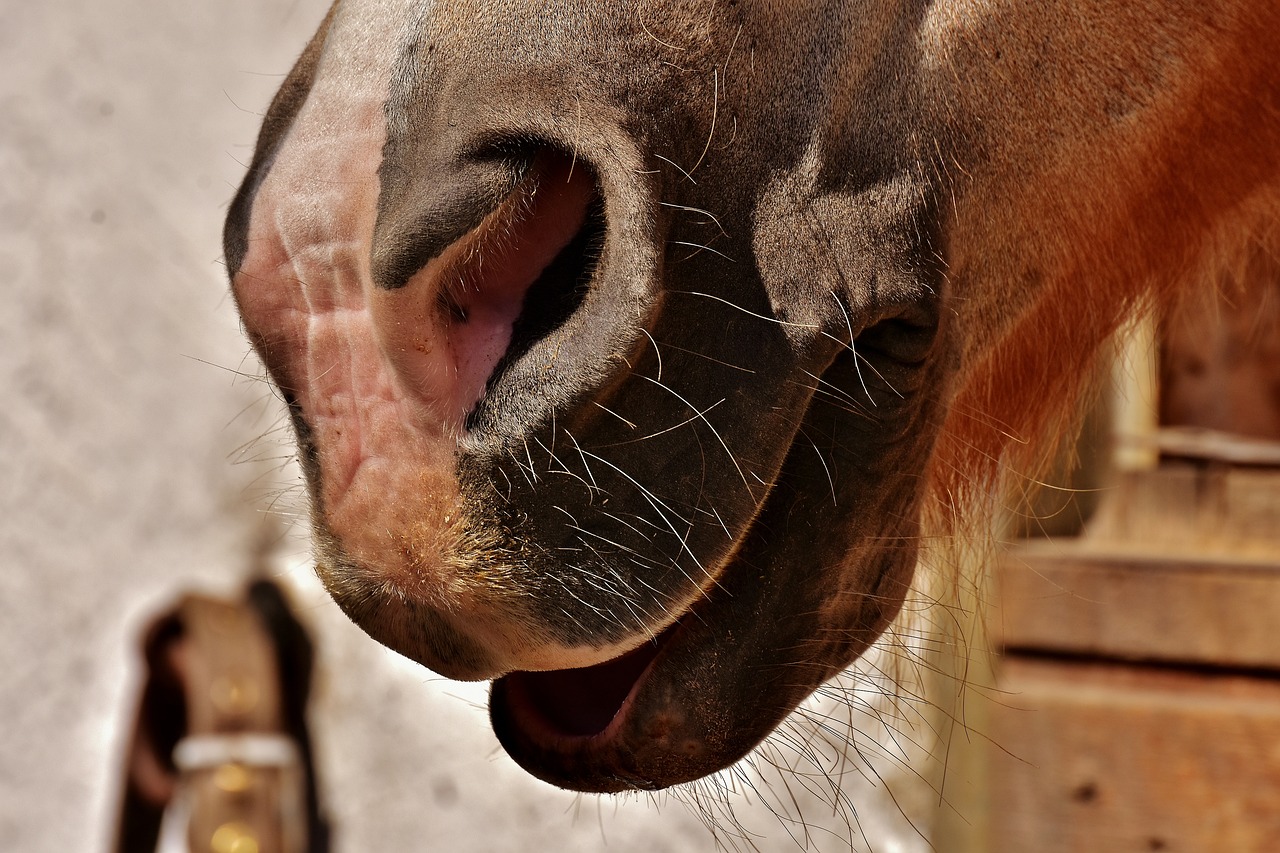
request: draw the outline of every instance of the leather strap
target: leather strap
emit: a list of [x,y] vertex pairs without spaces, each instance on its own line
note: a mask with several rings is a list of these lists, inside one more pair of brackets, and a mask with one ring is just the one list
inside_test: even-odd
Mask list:
[[151,624],[143,644],[148,673],[131,740],[116,850],[120,853],[154,853],[165,809],[172,807],[188,816],[186,832],[189,849],[201,853],[324,853],[329,849],[327,824],[320,816],[305,711],[312,661],[310,643],[276,586],[262,580],[251,584],[244,599],[232,601],[189,595]]

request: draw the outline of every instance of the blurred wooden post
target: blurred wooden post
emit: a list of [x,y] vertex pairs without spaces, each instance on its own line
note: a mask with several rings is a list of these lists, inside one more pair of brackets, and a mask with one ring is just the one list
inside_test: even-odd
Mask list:
[[1159,407],[1157,323],[1153,317],[1145,314],[1135,320],[1119,335],[1116,360],[1113,369],[1113,387],[1112,402],[1114,442],[1113,466],[1120,471],[1142,471],[1154,469],[1160,460],[1153,438],[1159,427]]

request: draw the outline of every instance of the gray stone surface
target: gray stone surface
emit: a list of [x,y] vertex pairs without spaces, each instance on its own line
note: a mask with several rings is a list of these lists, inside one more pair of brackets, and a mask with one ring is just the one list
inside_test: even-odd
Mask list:
[[[270,506],[288,515],[303,506],[277,405],[239,333],[219,258],[220,219],[248,158],[260,111],[324,10],[319,0],[58,0],[0,0],[0,354],[0,714],[0,848],[17,851],[104,850],[116,807],[115,775],[137,678],[130,654],[145,616],[184,589],[228,590],[244,576]],[[305,535],[292,531],[281,539],[272,563],[314,630],[322,657],[314,719],[328,805],[337,825],[338,851],[690,851],[716,848],[694,812],[666,798],[596,799],[556,791],[523,775],[500,751],[487,727],[481,686],[448,684],[367,640],[335,610],[309,572]],[[920,849],[881,791],[855,795],[868,832],[881,851]],[[758,806],[759,850],[798,849],[789,829]],[[849,849],[849,842],[818,832],[808,842],[817,849]],[[842,828],[847,810],[825,808],[828,822]],[[732,808],[750,815],[752,798],[736,797]]]

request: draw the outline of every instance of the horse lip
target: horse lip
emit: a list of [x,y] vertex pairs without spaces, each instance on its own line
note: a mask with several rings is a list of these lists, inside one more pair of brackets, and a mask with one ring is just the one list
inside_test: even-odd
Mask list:
[[[668,649],[680,643],[683,616],[654,638],[624,654],[594,666],[554,673],[514,672],[495,680],[491,688],[490,715],[495,733],[506,750],[525,770],[544,781],[568,789],[594,793],[616,793],[628,790],[658,790],[687,779],[664,780],[652,778],[638,767],[629,767],[628,749],[624,743],[628,729],[634,726],[632,715],[638,699],[652,680],[661,680]],[[530,695],[530,682],[544,677],[587,672],[612,666],[639,653],[649,657],[603,729],[589,733],[568,732],[549,719]]]

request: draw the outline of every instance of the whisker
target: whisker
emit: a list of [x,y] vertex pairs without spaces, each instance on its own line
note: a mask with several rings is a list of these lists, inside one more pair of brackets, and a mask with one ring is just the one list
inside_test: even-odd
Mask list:
[[710,299],[724,304],[752,317],[774,323],[782,326],[807,329],[817,330],[821,327],[815,324],[799,323],[781,320],[777,318],[759,314],[736,304],[724,298],[703,292],[675,290],[674,289],[667,292],[674,294],[697,296]]

